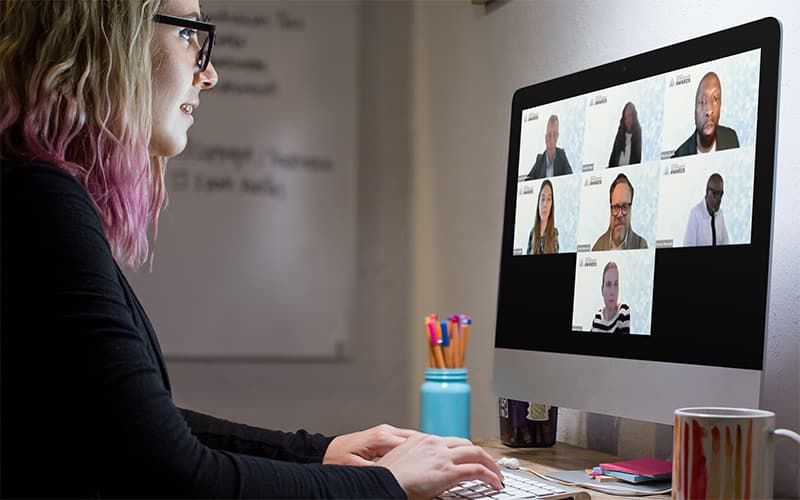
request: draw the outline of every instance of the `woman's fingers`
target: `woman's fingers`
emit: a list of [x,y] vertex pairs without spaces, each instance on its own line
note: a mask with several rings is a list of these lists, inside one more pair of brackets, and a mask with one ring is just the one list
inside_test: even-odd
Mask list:
[[481,447],[473,446],[456,447],[451,450],[453,454],[452,459],[454,464],[458,465],[465,464],[477,464],[489,470],[496,478],[496,480],[502,482],[502,474],[499,467],[492,457]]
[[421,434],[420,432],[415,430],[402,428],[395,428],[393,432],[396,436],[402,437],[406,439],[416,435]]
[[479,480],[491,486],[497,490],[503,490],[502,476],[499,471],[496,472],[486,467],[485,465],[476,463],[465,463],[452,466],[456,479],[454,485],[463,481],[474,480]]
[[409,438],[421,433],[410,429],[397,428],[387,424],[383,424],[367,430],[370,434],[370,438],[368,443],[368,447],[372,454],[371,458],[379,457],[405,442]]
[[448,447],[451,448],[467,446],[474,446],[470,440],[464,438],[456,437],[445,437],[441,438]]
[[463,438],[449,437],[444,438],[425,434],[421,434],[411,437],[379,460],[378,464],[390,469],[410,498],[431,498],[463,481],[472,480],[480,480],[497,489],[502,489],[502,478],[499,468],[486,451]]

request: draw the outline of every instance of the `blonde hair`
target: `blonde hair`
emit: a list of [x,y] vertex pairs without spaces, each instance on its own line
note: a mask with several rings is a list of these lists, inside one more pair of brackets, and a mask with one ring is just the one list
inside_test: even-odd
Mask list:
[[151,105],[152,93],[150,44],[153,36],[153,16],[160,6],[161,0],[91,0],[49,1],[5,0],[0,3],[0,91],[3,103],[0,112],[0,158],[38,160],[54,164],[71,174],[82,184],[95,204],[116,260],[125,266],[137,268],[152,256],[148,239],[148,226],[153,223],[153,243],[156,237],[158,216],[167,199],[164,181],[165,158],[150,157],[149,149],[152,131]]
[[602,274],[601,284],[601,288],[604,286],[605,282],[605,276],[607,272],[611,269],[615,269],[618,273],[619,271],[618,267],[615,261],[609,261],[604,267]]

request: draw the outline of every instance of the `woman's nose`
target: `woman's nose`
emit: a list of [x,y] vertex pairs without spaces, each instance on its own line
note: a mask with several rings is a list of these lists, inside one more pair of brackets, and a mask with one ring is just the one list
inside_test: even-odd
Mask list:
[[205,70],[197,73],[196,76],[200,85],[202,90],[212,89],[218,82],[218,74],[214,68],[213,63],[209,62],[209,63]]

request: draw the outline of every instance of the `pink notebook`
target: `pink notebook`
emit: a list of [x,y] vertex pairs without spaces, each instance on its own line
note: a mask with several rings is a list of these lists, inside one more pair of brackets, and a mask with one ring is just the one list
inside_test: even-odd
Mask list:
[[601,468],[635,474],[650,476],[660,476],[672,473],[672,465],[671,461],[660,460],[652,457],[647,457],[638,459],[600,464]]

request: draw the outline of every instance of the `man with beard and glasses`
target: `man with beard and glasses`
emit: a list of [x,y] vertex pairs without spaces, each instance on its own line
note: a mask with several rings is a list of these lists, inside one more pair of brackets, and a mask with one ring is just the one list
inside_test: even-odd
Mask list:
[[624,174],[619,174],[612,183],[610,189],[610,220],[608,230],[600,236],[592,248],[592,251],[637,249],[647,249],[647,241],[631,229],[631,213],[634,191],[632,184]]

